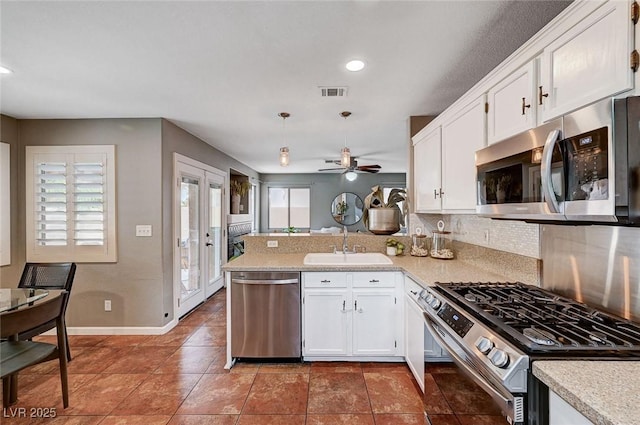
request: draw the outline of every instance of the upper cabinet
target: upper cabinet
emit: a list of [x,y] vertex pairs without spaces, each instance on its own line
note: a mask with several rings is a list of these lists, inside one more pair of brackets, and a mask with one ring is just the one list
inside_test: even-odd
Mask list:
[[437,126],[423,137],[419,139],[415,139],[414,152],[414,164],[415,170],[414,189],[415,209],[419,212],[435,212],[441,209],[440,193],[442,185],[441,184],[441,127]]
[[633,22],[630,16],[630,5],[628,1],[610,0],[568,30],[545,48],[542,56],[541,69],[542,120],[547,121],[601,99],[629,90],[633,88],[633,72],[630,66],[630,56],[633,49]]
[[476,201],[476,184],[475,151],[485,147],[486,132],[485,95],[455,111],[442,120],[442,188],[441,193],[442,209],[451,212],[465,212],[464,209],[475,213]]
[[414,136],[414,183],[415,211],[421,213],[464,212],[474,212],[476,204],[475,177],[475,151],[485,146],[486,135],[485,96],[481,96],[476,100],[447,111],[435,124],[420,132]]
[[488,110],[487,119],[488,144],[491,144],[532,128],[536,126],[536,113],[537,109],[536,100],[537,60],[532,60],[489,90],[487,97]]

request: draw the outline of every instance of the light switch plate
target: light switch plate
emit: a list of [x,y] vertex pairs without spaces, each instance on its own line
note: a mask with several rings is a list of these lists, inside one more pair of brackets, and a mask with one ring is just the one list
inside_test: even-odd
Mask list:
[[139,237],[151,237],[152,235],[152,225],[136,225],[136,236]]

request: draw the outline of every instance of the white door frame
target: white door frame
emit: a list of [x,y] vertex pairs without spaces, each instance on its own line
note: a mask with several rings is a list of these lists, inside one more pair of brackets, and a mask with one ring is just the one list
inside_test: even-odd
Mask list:
[[[226,232],[226,217],[227,205],[225,193],[226,183],[228,179],[228,174],[209,165],[174,152],[173,157],[173,174],[172,207],[173,215],[172,219],[173,229],[172,247],[173,259],[173,303],[174,319],[177,323],[180,316],[179,301],[181,297],[180,282],[180,252],[178,244],[180,237],[180,224],[179,220],[180,214],[180,177],[179,166],[184,165],[197,168],[201,171],[199,188],[200,206],[200,231],[204,232],[207,226],[206,219],[208,214],[206,210],[208,206],[206,202],[207,174],[222,177],[223,199],[221,225],[223,230],[221,243],[222,257],[222,265],[226,262],[227,255]],[[206,270],[206,250],[204,233],[202,232],[200,247],[200,281],[203,294],[203,302],[206,298],[206,291],[208,284]]]

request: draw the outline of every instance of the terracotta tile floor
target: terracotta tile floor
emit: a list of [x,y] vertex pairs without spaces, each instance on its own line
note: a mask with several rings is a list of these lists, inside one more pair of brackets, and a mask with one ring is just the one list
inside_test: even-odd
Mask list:
[[[404,364],[372,363],[239,363],[230,371],[224,369],[226,336],[224,289],[185,318],[165,336],[69,336],[73,360],[69,365],[70,407],[63,410],[57,362],[53,361],[30,368],[19,374],[19,403],[2,413],[1,424],[94,425],[138,424],[150,425],[426,425],[425,409],[433,425],[505,425],[505,421],[485,394],[459,374],[454,366],[428,364],[427,388],[428,397],[426,403],[410,372]],[[14,418],[20,408],[47,408],[56,407],[56,417],[45,419]],[[39,339],[53,341],[52,336]]]

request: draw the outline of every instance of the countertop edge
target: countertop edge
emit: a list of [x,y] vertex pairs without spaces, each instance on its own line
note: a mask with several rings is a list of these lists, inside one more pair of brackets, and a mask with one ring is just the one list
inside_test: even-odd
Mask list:
[[[638,397],[633,398],[629,396],[628,385],[638,387],[640,380],[638,372],[638,362],[634,361],[598,360],[541,360],[533,362],[532,372],[537,378],[576,410],[596,425],[633,425],[637,423],[637,419],[634,415],[634,411],[629,411],[629,405],[637,405]],[[621,386],[625,379],[627,384],[623,389]],[[603,383],[603,377],[610,379]]]

